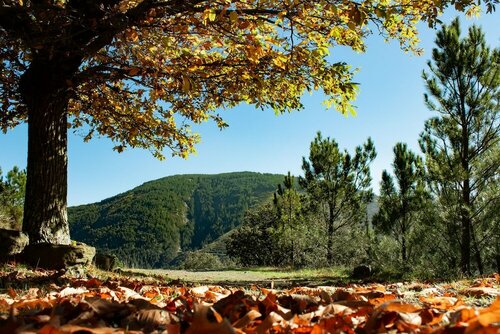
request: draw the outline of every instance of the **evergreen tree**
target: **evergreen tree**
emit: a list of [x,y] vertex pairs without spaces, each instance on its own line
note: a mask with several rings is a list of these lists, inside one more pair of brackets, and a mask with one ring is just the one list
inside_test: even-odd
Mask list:
[[470,28],[466,37],[462,38],[458,18],[448,26],[444,25],[437,34],[436,47],[432,53],[432,61],[428,61],[428,71],[422,72],[426,85],[425,102],[430,110],[439,114],[426,122],[424,131],[421,135],[420,144],[425,155],[431,188],[442,208],[444,223],[448,224],[448,229],[459,236],[455,241],[460,251],[460,269],[463,274],[472,274],[471,260],[473,256],[479,272],[483,272],[483,262],[481,250],[485,244],[498,242],[499,235],[493,235],[486,233],[499,222],[498,211],[490,221],[481,219],[489,208],[499,207],[499,193],[490,189],[499,189],[492,184],[497,183],[500,165],[499,138],[500,58],[500,48],[491,50],[486,44],[483,32],[476,25]]
[[284,177],[283,186],[280,183],[277,190],[274,194],[273,203],[277,211],[277,218],[279,223],[281,243],[287,244],[289,249],[290,259],[289,257],[290,263],[294,268],[296,264],[297,241],[298,243],[300,238],[297,234],[298,230],[297,228],[302,220],[302,205],[300,195],[294,187],[295,179],[289,171],[288,174]]
[[16,165],[8,172],[5,178],[2,175],[2,171],[0,168],[0,227],[5,227],[13,229],[20,229],[22,224],[23,210],[26,179],[26,173],[24,170],[20,170]]
[[408,261],[411,253],[411,245],[408,245],[410,234],[417,219],[417,215],[424,203],[425,194],[424,181],[424,171],[422,159],[409,150],[406,144],[402,143],[397,143],[394,149],[395,158],[392,164],[397,186],[394,183],[393,178],[385,169],[382,174],[382,180],[380,186],[380,196],[378,200],[380,208],[379,212],[373,217],[373,224],[383,231],[393,235],[400,245],[401,253],[401,260],[405,263]]
[[268,202],[254,208],[248,209],[245,213],[243,225],[236,229],[231,235],[227,243],[226,247],[228,255],[237,260],[242,266],[257,266],[268,265],[277,266],[282,265],[285,260],[286,255],[277,237],[278,225],[279,220],[275,206]]
[[335,140],[328,138],[323,138],[319,131],[311,144],[309,158],[303,158],[303,165],[304,177],[299,178],[299,183],[312,198],[312,202],[323,215],[326,224],[327,252],[327,262],[332,265],[334,259],[333,248],[333,241],[336,232],[345,227],[360,223],[364,216],[366,204],[371,201],[373,196],[370,186],[371,179],[369,166],[376,156],[374,144],[370,138],[361,146],[356,147],[354,157],[346,151],[340,150]]

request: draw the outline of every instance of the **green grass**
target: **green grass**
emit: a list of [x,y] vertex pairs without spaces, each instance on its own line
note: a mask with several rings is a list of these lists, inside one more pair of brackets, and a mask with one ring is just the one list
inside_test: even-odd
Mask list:
[[343,283],[349,280],[348,273],[344,268],[301,269],[296,270],[290,269],[282,269],[267,267],[259,267],[257,268],[252,268],[225,270],[201,271],[186,270],[140,269],[128,269],[126,272],[149,275],[164,276],[171,280],[195,284],[250,285],[255,284],[269,286],[290,286],[302,284],[315,285]]

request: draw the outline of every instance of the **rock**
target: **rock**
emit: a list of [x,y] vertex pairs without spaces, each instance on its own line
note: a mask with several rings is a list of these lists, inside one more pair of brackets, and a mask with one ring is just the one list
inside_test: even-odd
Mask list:
[[108,271],[113,271],[115,268],[117,260],[117,258],[115,255],[99,252],[97,252],[95,258],[95,266],[100,269]]
[[372,272],[372,270],[370,266],[368,265],[359,265],[354,268],[351,276],[353,277],[351,278],[361,279],[365,279],[371,276]]
[[0,260],[4,260],[14,255],[21,253],[26,246],[28,245],[29,239],[27,235],[19,231],[6,229],[0,229]]
[[71,268],[77,266],[81,267],[88,266],[91,264],[96,252],[95,248],[79,242],[68,245],[63,245],[43,243],[38,244],[28,245],[21,254],[24,262],[32,266],[40,268],[57,270]]

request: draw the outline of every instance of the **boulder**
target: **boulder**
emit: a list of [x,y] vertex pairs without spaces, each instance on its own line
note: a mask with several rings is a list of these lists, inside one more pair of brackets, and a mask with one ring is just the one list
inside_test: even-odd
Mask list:
[[117,258],[115,255],[99,252],[97,252],[95,256],[95,266],[100,269],[107,271],[113,271],[115,268],[117,260]]
[[356,266],[353,270],[351,277],[357,279],[365,279],[370,277],[372,273],[372,268],[368,265],[358,265],[360,266]]
[[14,230],[4,229],[0,229],[0,260],[5,260],[14,255],[21,253],[28,244],[29,240],[28,236],[20,231]]
[[40,268],[57,270],[75,267],[84,267],[89,266],[92,262],[96,252],[95,248],[79,242],[75,242],[69,245],[63,245],[44,243],[29,245],[25,248],[21,255],[24,262],[32,266]]

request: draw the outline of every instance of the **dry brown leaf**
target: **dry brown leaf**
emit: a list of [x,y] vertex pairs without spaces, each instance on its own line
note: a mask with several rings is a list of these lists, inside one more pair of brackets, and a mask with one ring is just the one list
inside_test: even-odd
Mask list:
[[68,296],[75,295],[83,294],[89,291],[85,288],[77,288],[67,287],[65,288],[56,295],[60,298],[63,298]]
[[400,301],[395,300],[397,301],[390,301],[383,304],[378,307],[381,310],[386,311],[399,312],[410,313],[414,313],[420,311],[421,309],[420,307]]
[[17,293],[15,290],[10,287],[9,287],[7,291],[8,295],[12,298],[16,298],[18,294]]
[[447,310],[454,309],[458,307],[463,305],[463,302],[459,301],[459,299],[452,297],[419,297],[420,300],[426,307],[433,308],[441,310]]
[[133,290],[126,287],[120,286],[115,289],[120,292],[123,296],[123,299],[126,301],[133,299],[146,299],[138,293]]
[[199,297],[204,297],[206,292],[209,291],[209,287],[207,286],[198,286],[200,287],[195,287],[191,289],[191,292],[194,296]]
[[263,321],[257,328],[256,331],[257,334],[266,334],[269,329],[278,324],[284,320],[280,315],[275,312],[271,312]]
[[255,310],[250,310],[250,311],[237,321],[234,324],[233,322],[233,327],[238,328],[244,328],[254,320],[262,316],[263,315],[259,312]]
[[235,331],[228,321],[225,319],[216,311],[211,307],[206,306],[197,304],[195,307],[193,318],[190,327],[186,330],[185,334],[231,334],[235,333]]
[[160,309],[141,309],[136,312],[128,317],[123,324],[125,328],[136,329],[143,329],[146,331],[151,331],[155,329],[165,329],[169,327],[176,326],[179,322],[178,318],[167,311]]
[[389,301],[396,300],[396,295],[392,294],[385,294],[381,296],[383,297],[373,298],[369,299],[368,302],[373,305],[376,306],[377,306]]
[[319,294],[320,297],[322,301],[326,304],[331,304],[333,301],[329,293],[328,294],[325,290],[321,290]]
[[127,316],[135,310],[135,308],[133,305],[115,302],[99,298],[100,297],[92,297],[85,300],[91,307],[96,314],[102,317],[111,318],[119,317],[122,318]]
[[122,329],[118,329],[109,327],[105,328],[93,328],[71,325],[66,325],[59,327],[55,327],[51,325],[45,325],[37,334],[70,334],[77,333],[84,334],[82,333],[89,334],[120,334],[124,333],[133,334],[138,334],[143,332],[131,331],[126,331]]
[[481,325],[486,326],[496,323],[500,326],[500,297],[498,297],[494,303],[489,307],[481,311],[478,319],[481,324]]
[[478,297],[485,296],[499,296],[500,294],[500,289],[491,287],[470,287],[472,288],[463,289],[461,293],[468,296],[474,296]]

